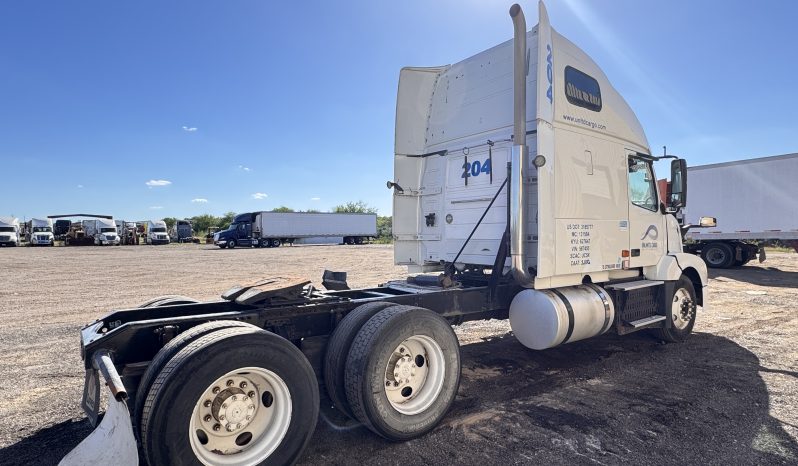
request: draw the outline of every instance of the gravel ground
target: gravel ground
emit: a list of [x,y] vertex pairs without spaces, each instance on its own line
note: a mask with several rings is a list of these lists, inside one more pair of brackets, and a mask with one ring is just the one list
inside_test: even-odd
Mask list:
[[[506,321],[471,322],[456,329],[462,345],[463,372],[458,398],[444,422],[427,436],[401,444],[384,441],[325,406],[312,441],[300,464],[510,464],[525,463],[588,464],[700,463],[705,464],[798,464],[798,254],[773,254],[766,263],[712,273],[707,296],[709,308],[700,313],[694,334],[686,343],[664,345],[643,333],[624,337],[609,335],[540,352],[525,349],[514,339]],[[210,300],[232,285],[277,273],[306,276],[318,283],[324,268],[349,271],[349,283],[358,288],[405,276],[404,268],[393,266],[391,246],[309,246],[253,250],[222,250],[204,245],[152,247],[0,249],[0,451],[0,464],[54,464],[92,430],[79,407],[84,373],[79,356],[78,328],[111,309],[130,307],[157,295],[177,293]]]

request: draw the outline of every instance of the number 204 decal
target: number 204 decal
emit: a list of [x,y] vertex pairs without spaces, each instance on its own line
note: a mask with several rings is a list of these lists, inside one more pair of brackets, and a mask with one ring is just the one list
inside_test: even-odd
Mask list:
[[491,159],[486,159],[483,163],[478,160],[471,162],[465,162],[462,166],[463,172],[461,178],[475,177],[481,174],[491,174]]

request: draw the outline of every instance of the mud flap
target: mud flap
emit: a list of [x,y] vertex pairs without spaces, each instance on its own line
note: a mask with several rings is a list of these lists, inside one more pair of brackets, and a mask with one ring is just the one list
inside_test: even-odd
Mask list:
[[107,465],[120,466],[135,466],[139,464],[138,453],[130,415],[125,401],[117,401],[109,391],[109,404],[104,417],[96,429],[59,462],[59,466]]

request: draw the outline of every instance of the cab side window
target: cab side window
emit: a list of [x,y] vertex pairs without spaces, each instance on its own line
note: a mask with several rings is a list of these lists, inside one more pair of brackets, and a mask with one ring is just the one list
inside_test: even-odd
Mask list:
[[637,157],[630,157],[629,162],[629,173],[628,177],[629,183],[629,197],[632,204],[653,211],[658,210],[658,202],[656,188],[656,183],[650,161],[645,160]]

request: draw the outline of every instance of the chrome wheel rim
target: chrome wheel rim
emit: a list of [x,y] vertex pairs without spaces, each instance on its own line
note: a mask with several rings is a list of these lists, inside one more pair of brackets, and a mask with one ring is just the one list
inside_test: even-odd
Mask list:
[[435,340],[425,335],[415,335],[401,342],[392,352],[387,363],[383,383],[386,397],[393,408],[401,414],[412,415],[422,412],[430,407],[435,401],[442,390],[445,376],[446,363],[443,351]]
[[290,392],[286,383],[274,372],[259,367],[246,367],[231,371],[217,379],[207,387],[196,403],[190,419],[189,434],[190,445],[199,461],[207,465],[241,466],[263,462],[271,455],[284,439],[291,421],[292,407]]
[[695,307],[690,294],[685,288],[678,288],[674,294],[672,305],[672,322],[674,327],[680,330],[686,329],[693,317],[695,311]]

